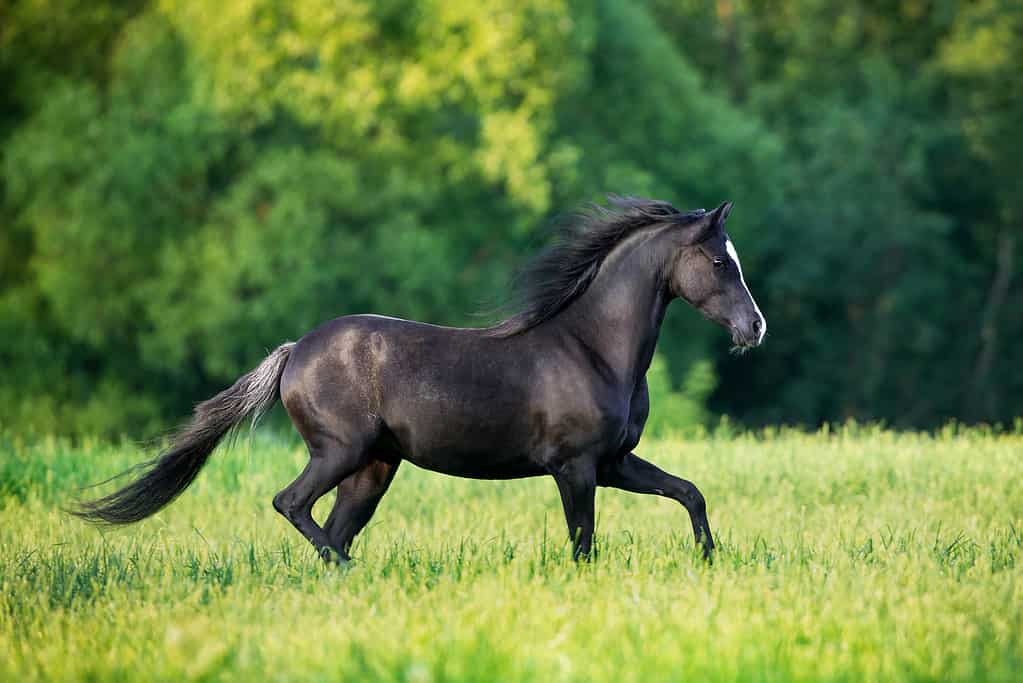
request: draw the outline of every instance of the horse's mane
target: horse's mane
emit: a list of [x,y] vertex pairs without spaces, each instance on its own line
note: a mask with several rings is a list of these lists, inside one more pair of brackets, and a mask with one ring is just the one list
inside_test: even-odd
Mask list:
[[610,207],[591,205],[560,226],[552,245],[526,266],[516,279],[514,300],[521,310],[486,331],[492,337],[509,337],[526,331],[555,316],[588,289],[607,255],[624,239],[638,230],[656,224],[673,223],[686,226],[706,213],[702,209],[684,213],[665,201],[610,195],[608,199]]

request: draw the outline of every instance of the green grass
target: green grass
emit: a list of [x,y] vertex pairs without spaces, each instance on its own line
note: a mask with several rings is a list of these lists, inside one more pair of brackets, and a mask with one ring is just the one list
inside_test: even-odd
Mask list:
[[935,436],[896,434],[879,429],[850,427],[831,434],[774,433],[646,443],[638,451],[702,486],[720,547],[714,563],[707,567],[694,550],[684,509],[669,500],[605,490],[598,492],[598,559],[588,564],[571,563],[556,489],[550,479],[475,483],[403,467],[369,528],[357,541],[354,564],[342,571],[321,565],[305,542],[271,509],[270,498],[299,472],[306,456],[294,440],[264,432],[216,455],[193,488],[157,517],[133,528],[101,533],[60,512],[81,485],[105,478],[143,456],[132,447],[0,440],[0,680],[537,681],[1013,681],[1023,677],[1023,436],[950,429]]

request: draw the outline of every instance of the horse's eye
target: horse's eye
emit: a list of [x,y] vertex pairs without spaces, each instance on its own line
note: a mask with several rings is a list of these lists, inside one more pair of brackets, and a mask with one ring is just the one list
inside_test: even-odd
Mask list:
[[722,269],[726,266],[727,262],[725,259],[715,258],[712,262],[714,267],[717,269]]

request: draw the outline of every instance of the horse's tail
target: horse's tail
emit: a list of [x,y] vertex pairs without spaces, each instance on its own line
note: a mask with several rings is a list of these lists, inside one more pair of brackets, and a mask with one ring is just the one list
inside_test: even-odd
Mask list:
[[124,473],[131,474],[138,472],[133,482],[104,497],[77,505],[71,512],[93,523],[117,525],[136,522],[156,513],[171,502],[191,484],[220,441],[249,415],[253,415],[253,424],[277,400],[280,379],[294,345],[288,342],[276,349],[257,367],[237,380],[233,385],[212,398],[197,405],[192,419],[175,433],[168,447],[155,458]]

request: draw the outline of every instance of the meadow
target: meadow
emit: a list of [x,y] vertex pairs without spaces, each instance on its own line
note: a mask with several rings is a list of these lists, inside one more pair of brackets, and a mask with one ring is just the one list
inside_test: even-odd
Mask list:
[[[555,485],[548,479],[488,483],[448,478],[404,465],[370,526],[356,542],[353,564],[341,569],[322,566],[309,546],[271,507],[270,498],[301,470],[306,453],[291,435],[264,429],[217,453],[195,484],[171,507],[137,527],[98,531],[61,512],[83,485],[104,479],[144,457],[136,446],[0,437],[0,680],[522,681],[1011,681],[1023,676],[1023,433],[950,427],[931,435],[852,426],[812,433],[784,430],[734,434],[723,428],[698,438],[643,442],[637,452],[702,487],[719,547],[712,566],[704,563],[694,548],[685,511],[673,501],[603,489],[598,492],[597,558],[590,563],[572,563]],[[316,510],[325,516],[330,496]]]

